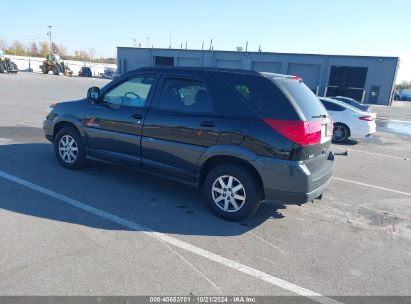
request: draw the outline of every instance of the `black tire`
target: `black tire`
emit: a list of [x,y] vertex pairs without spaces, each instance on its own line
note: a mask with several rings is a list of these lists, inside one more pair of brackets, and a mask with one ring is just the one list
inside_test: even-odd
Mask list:
[[14,68],[16,74],[18,72],[18,68],[16,64],[17,63],[12,63],[13,68]]
[[0,73],[4,73],[5,72],[5,68],[3,64],[3,63],[0,62]]
[[49,65],[43,65],[43,66],[42,70],[43,74],[48,74],[49,73],[48,66]]
[[53,68],[53,74],[55,75],[59,75],[61,71],[59,66],[57,65],[56,64]]
[[[64,127],[60,130],[59,130],[54,140],[54,148],[55,154],[59,162],[63,167],[71,169],[78,169],[83,168],[86,164],[86,159],[85,146],[81,137],[79,133],[75,127]],[[64,141],[68,138],[72,138],[75,142],[75,147],[77,147],[77,151],[76,158],[70,162],[69,159],[73,156],[67,154],[65,155],[63,151],[62,153],[68,158],[64,158],[60,153],[60,148],[64,147],[63,142],[60,141]]]
[[332,141],[336,143],[343,143],[347,141],[350,136],[350,131],[347,125],[340,123],[335,123],[334,126]]
[[[219,216],[225,219],[233,221],[244,219],[254,213],[258,208],[261,202],[262,196],[262,191],[255,175],[242,165],[232,163],[234,164],[227,164],[216,166],[208,173],[203,185],[203,193],[210,208]],[[232,177],[243,186],[244,191],[240,190],[245,200],[237,211],[234,210],[235,206],[231,203],[234,197],[232,190],[239,184],[234,181],[232,184],[233,188],[224,188],[223,191],[226,190],[224,194],[220,192],[213,191],[213,186],[219,185],[217,180],[220,178],[225,178],[228,185],[228,176]],[[218,203],[213,200],[220,194],[224,195],[223,202]],[[228,204],[228,211],[223,210],[224,206],[219,204],[225,204],[231,195],[231,200]],[[237,206],[242,201],[236,201]],[[221,197],[217,197],[218,201]],[[230,207],[233,209],[230,211]]]

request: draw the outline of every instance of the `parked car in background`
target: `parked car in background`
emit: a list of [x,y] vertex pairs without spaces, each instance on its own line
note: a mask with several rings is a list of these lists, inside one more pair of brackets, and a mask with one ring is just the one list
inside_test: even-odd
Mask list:
[[246,217],[255,211],[263,200],[294,204],[300,204],[320,198],[331,179],[334,157],[331,151],[332,123],[325,109],[310,89],[298,77],[253,71],[210,68],[153,67],[140,69],[126,73],[102,88],[93,87],[88,90],[87,98],[78,101],[57,103],[51,106],[43,126],[46,138],[54,143],[55,155],[62,166],[73,169],[79,168],[85,165],[87,157],[119,163],[132,168],[138,168],[201,188],[209,206],[217,215],[230,220],[238,220]]
[[403,101],[411,101],[411,89],[404,89],[400,91],[400,100]]
[[334,142],[342,143],[346,141],[350,138],[357,139],[363,139],[372,136],[376,131],[376,122],[375,124],[376,114],[361,110],[336,99],[320,97],[320,100],[332,118],[334,123],[333,138]]
[[330,97],[330,98],[341,101],[354,107],[360,109],[360,110],[369,112],[371,111],[371,107],[369,105],[365,105],[358,101],[354,99],[348,97],[340,96],[336,96],[334,97]]
[[84,67],[81,67],[78,73],[78,76],[83,77],[92,77],[92,72],[90,67],[82,66]]
[[109,79],[113,79],[119,76],[120,75],[118,75],[116,70],[112,68],[105,68],[103,73],[101,75],[102,78]]

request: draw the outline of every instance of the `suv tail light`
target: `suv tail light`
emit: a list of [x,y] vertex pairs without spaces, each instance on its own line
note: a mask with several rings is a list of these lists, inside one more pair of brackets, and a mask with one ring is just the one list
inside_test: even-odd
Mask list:
[[321,141],[321,129],[322,125],[321,121],[298,121],[278,120],[266,118],[262,120],[266,123],[266,124],[279,133],[290,140],[301,145],[308,145],[319,144]]
[[363,116],[359,117],[360,120],[369,121],[373,121],[374,119],[374,117],[372,116]]

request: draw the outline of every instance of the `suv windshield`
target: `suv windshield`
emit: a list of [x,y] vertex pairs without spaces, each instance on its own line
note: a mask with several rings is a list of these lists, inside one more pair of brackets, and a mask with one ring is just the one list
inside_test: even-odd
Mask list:
[[284,91],[290,95],[290,96],[300,108],[307,121],[327,114],[326,110],[317,97],[302,81],[300,81],[289,79],[276,79],[276,82],[282,87]]

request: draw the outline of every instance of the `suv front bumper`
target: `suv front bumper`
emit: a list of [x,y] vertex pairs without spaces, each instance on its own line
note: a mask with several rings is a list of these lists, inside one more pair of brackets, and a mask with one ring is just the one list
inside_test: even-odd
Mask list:
[[43,123],[43,129],[45,136],[49,141],[53,142],[54,138],[53,137],[54,125],[55,123],[53,121],[49,120],[44,120]]

